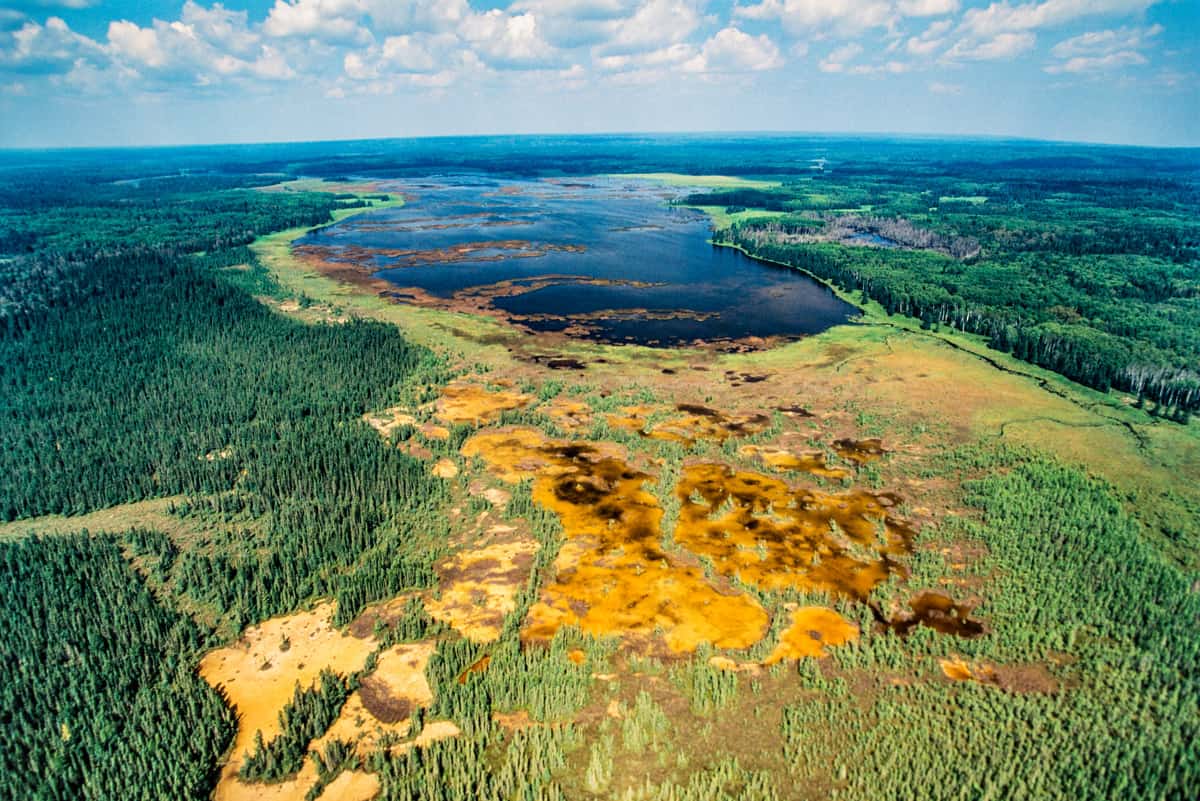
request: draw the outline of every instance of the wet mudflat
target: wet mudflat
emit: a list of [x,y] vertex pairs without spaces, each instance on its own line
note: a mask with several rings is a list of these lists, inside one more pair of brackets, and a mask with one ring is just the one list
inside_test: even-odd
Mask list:
[[581,182],[503,181],[477,176],[450,176],[437,179],[389,184],[388,191],[406,196],[406,206],[359,215],[296,240],[297,254],[334,272],[356,271],[364,278],[374,276],[394,286],[397,300],[466,311],[493,313],[534,331],[559,331],[603,341],[661,345],[763,338],[792,338],[819,332],[843,322],[857,311],[822,285],[797,272],[760,263],[732,250],[708,244],[709,222],[701,213],[668,204],[678,192],[639,181],[599,178]]

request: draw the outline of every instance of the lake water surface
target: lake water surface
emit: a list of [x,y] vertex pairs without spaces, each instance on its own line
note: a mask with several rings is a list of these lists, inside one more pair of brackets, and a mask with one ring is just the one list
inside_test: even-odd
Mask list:
[[401,289],[414,288],[428,301],[486,297],[489,304],[519,324],[538,331],[563,331],[605,341],[663,345],[762,337],[795,337],[816,333],[846,321],[858,310],[835,296],[828,288],[800,273],[754,261],[739,252],[709,245],[710,223],[702,213],[667,203],[684,191],[616,177],[569,181],[509,181],[477,176],[442,176],[387,185],[386,190],[406,194],[405,206],[361,214],[303,237],[296,245],[314,247],[334,259],[352,261]]

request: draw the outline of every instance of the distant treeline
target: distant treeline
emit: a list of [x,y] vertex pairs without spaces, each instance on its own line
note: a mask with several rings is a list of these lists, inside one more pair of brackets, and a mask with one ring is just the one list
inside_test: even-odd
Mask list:
[[[881,304],[888,313],[918,318],[927,326],[946,326],[987,337],[991,346],[1100,390],[1120,389],[1154,405],[1153,412],[1183,419],[1200,407],[1200,197],[1194,184],[1180,179],[1135,180],[1102,171],[1069,179],[1050,171],[1040,194],[1029,176],[999,182],[993,169],[951,177],[899,172],[894,166],[868,177],[826,176],[765,190],[745,189],[689,195],[684,202],[783,211],[772,219],[749,217],[716,237],[758,256],[802,269]],[[852,234],[859,230],[888,238],[901,247],[853,247]]]

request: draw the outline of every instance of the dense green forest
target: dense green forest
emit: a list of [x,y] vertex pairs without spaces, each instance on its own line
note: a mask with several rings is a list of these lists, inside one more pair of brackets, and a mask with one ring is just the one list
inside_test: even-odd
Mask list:
[[[0,799],[209,798],[235,731],[235,711],[195,673],[200,654],[235,638],[247,625],[333,597],[342,627],[371,602],[438,585],[437,564],[465,519],[480,516],[524,530],[541,546],[497,642],[475,644],[432,619],[415,596],[397,620],[375,627],[380,646],[427,640],[432,705],[415,713],[410,739],[430,720],[453,720],[461,736],[362,760],[341,740],[310,756],[307,744],[326,731],[362,676],[324,673],[313,687],[296,686],[277,737],[258,740],[240,770],[246,780],[282,781],[313,758],[320,780],[310,797],[350,767],[376,773],[385,799],[650,799],[665,801],[918,798],[1192,799],[1200,782],[1200,599],[1194,577],[1154,548],[1124,490],[1039,452],[980,443],[928,453],[887,478],[954,488],[953,509],[919,537],[906,580],[895,576],[872,594],[876,609],[902,608],[916,587],[951,587],[947,542],[981,553],[966,580],[981,588],[986,636],[958,640],[919,626],[907,637],[877,627],[868,607],[819,593],[750,591],[774,618],[769,639],[726,658],[761,662],[796,604],[831,605],[864,633],[831,655],[740,674],[714,667],[709,646],[682,660],[632,652],[565,626],[547,645],[521,642],[521,622],[553,575],[564,528],[520,483],[503,509],[429,474],[429,465],[382,438],[360,418],[371,409],[427,404],[451,375],[444,358],[407,342],[395,327],[367,321],[303,324],[271,309],[282,293],[247,244],[270,231],[321,224],[362,200],[329,194],[258,191],[257,187],[295,176],[388,175],[475,168],[525,174],[671,170],[781,177],[783,187],[680,198],[741,213],[719,240],[817,274],[926,324],[983,333],[996,347],[1095,387],[1124,389],[1181,421],[1200,405],[1200,287],[1196,154],[1012,143],[929,143],[785,138],[767,140],[605,137],[549,139],[336,144],[79,154],[0,155],[0,520],[20,521],[166,497],[185,534],[145,529],[0,541],[0,693]],[[620,443],[661,473],[651,487],[672,515],[673,479],[687,456],[735,460],[740,439],[703,450],[616,433],[600,422],[584,437]],[[936,660],[952,654],[1014,671],[1013,685],[947,681]],[[641,387],[590,388],[596,413],[641,399]],[[538,411],[516,411],[501,419],[564,433]],[[460,426],[432,452],[454,458],[471,427]],[[524,715],[529,726],[503,727],[495,715]],[[881,468],[868,466],[854,480],[883,482]],[[873,235],[897,246],[861,247]]]
[[[110,205],[102,202],[113,189],[79,180],[70,189],[76,204],[61,207],[50,201],[8,216],[10,230],[53,231],[53,236],[17,237],[32,250],[4,263],[0,382],[2,390],[0,515],[7,519],[84,511],[168,494],[196,498],[180,504],[177,514],[221,521],[207,540],[184,547],[157,532],[131,532],[126,545],[150,570],[148,580],[180,604],[221,622],[225,635],[322,594],[346,598],[345,610],[432,581],[431,565],[440,552],[442,490],[417,460],[379,444],[377,434],[357,419],[367,410],[420,390],[415,375],[436,386],[442,370],[431,353],[408,345],[393,328],[373,323],[305,326],[273,313],[251,295],[274,290],[244,244],[262,232],[324,221],[342,202],[327,195],[269,195],[237,189],[215,194],[176,188],[166,197],[128,186]],[[4,728],[4,789],[18,799],[30,775],[41,777],[37,798],[206,797],[230,734],[229,713],[193,670],[203,636],[175,612],[157,605],[111,541],[83,539],[0,545],[5,563],[5,674],[14,677],[4,709],[30,716]],[[128,709],[128,718],[90,721],[84,711]],[[162,705],[184,705],[195,713],[166,714]],[[56,666],[48,681],[32,668],[37,664]],[[71,699],[58,726],[59,697]],[[194,731],[205,733],[192,744],[179,744]]]
[[877,171],[843,167],[771,190],[745,189],[691,195],[685,202],[784,213],[767,219],[748,213],[716,238],[764,258],[794,266],[879,303],[889,312],[985,336],[991,346],[1100,390],[1115,388],[1131,393],[1157,413],[1182,419],[1200,407],[1200,185],[1195,176],[1132,177],[1121,171],[1031,171],[1022,168],[930,166],[921,172],[880,165]]
[[34,539],[0,547],[0,658],[3,669],[0,736],[0,799],[62,801],[69,799],[205,799],[211,791],[217,761],[233,739],[234,717],[219,695],[195,673],[195,663],[211,636],[186,617],[159,603],[131,567],[112,538],[82,535],[59,539]]

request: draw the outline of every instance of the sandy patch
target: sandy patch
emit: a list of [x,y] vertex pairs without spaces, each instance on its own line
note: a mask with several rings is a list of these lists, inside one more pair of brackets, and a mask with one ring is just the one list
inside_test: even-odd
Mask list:
[[534,557],[540,546],[530,538],[520,537],[458,553],[442,561],[436,568],[439,578],[439,597],[426,597],[425,608],[432,617],[447,624],[465,637],[479,643],[494,641],[499,638],[506,617],[516,609],[516,595],[528,580]]
[[820,658],[828,655],[826,648],[839,646],[856,641],[859,636],[859,628],[831,609],[821,607],[809,606],[793,610],[791,624],[781,635],[777,646],[765,662],[769,665],[779,661],[813,657]]
[[445,387],[441,396],[435,403],[435,416],[445,424],[480,424],[497,420],[504,411],[517,409],[526,407],[534,400],[532,396],[509,389],[491,390],[481,385],[460,380],[452,382]]
[[722,648],[743,648],[761,639],[766,630],[767,615],[757,601],[740,593],[722,591],[705,577],[703,571],[664,551],[660,545],[662,509],[643,485],[652,477],[627,465],[618,446],[551,440],[535,429],[519,428],[506,431],[479,433],[464,443],[463,455],[485,459],[493,473],[511,483],[532,477],[534,501],[560,515],[566,540],[554,564],[555,577],[531,609],[522,634],[526,640],[548,641],[564,625],[574,625],[593,635],[619,635],[638,640],[660,639],[673,652],[690,652],[706,641]]

